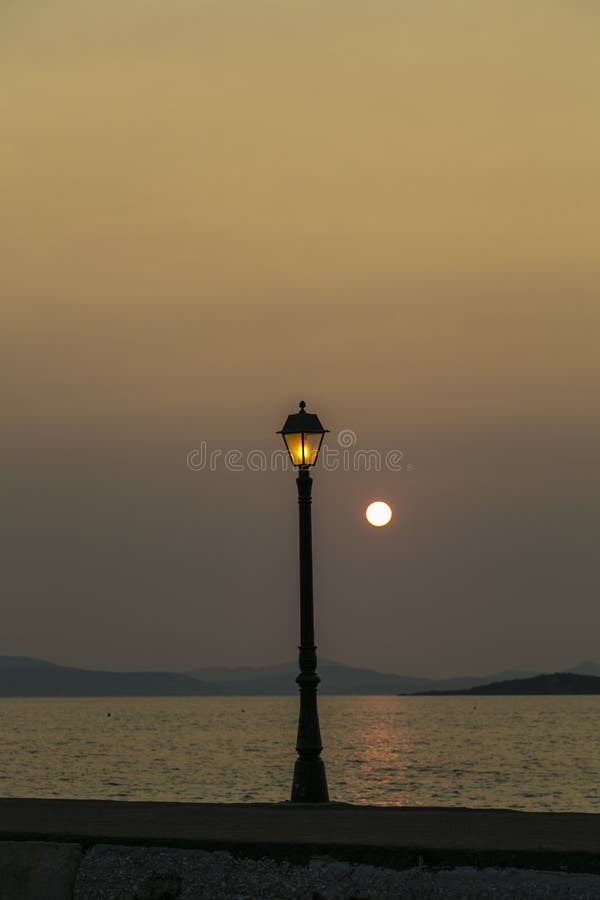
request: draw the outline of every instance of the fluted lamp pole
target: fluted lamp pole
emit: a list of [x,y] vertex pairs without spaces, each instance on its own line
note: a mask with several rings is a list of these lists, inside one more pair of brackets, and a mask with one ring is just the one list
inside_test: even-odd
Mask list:
[[317,415],[305,412],[305,403],[301,400],[299,412],[289,415],[281,431],[286,446],[294,466],[298,467],[298,477],[300,584],[300,630],[299,663],[300,673],[296,679],[300,693],[300,708],[296,748],[298,755],[294,770],[291,801],[308,803],[325,802],[329,800],[325,768],[320,756],[322,749],[317,703],[317,690],[320,679],[316,672],[317,662],[314,631],[312,553],[311,500],[312,479],[309,473],[310,467],[315,466],[324,435],[328,430],[324,429]]

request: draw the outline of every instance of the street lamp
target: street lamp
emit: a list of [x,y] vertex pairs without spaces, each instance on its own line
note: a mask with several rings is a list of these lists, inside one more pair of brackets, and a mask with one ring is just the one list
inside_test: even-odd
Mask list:
[[300,611],[301,641],[299,649],[299,663],[300,673],[296,679],[300,692],[300,708],[296,748],[298,755],[295,765],[291,798],[291,802],[327,802],[329,798],[324,764],[320,757],[322,748],[317,705],[317,689],[320,679],[316,672],[317,661],[314,633],[312,558],[311,501],[312,478],[309,473],[310,467],[315,465],[326,430],[322,425],[317,415],[305,412],[305,402],[300,401],[300,412],[289,415],[281,431],[282,436],[294,466],[298,467],[299,539],[300,563]]

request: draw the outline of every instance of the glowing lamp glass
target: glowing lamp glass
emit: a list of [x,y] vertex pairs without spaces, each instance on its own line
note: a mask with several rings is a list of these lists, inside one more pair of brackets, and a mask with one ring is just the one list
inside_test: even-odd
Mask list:
[[305,404],[301,400],[299,413],[289,415],[284,426],[279,433],[281,433],[292,462],[294,466],[305,468],[315,465],[324,436],[327,431],[315,414],[305,412]]
[[324,435],[304,432],[283,434],[283,438],[294,466],[313,466],[316,462],[319,451]]

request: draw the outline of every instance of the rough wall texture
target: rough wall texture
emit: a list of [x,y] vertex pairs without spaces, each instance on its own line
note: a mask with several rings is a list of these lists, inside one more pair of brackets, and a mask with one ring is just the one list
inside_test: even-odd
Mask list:
[[0,841],[0,900],[510,900],[597,900],[600,896],[600,875],[560,873],[508,868],[500,869],[463,867],[435,872],[423,867],[399,871],[392,869],[339,861],[328,857],[314,858],[305,866],[269,859],[240,859],[227,852],[97,845],[84,852],[77,844]]
[[72,900],[76,875],[83,855],[80,845],[64,843],[0,841],[0,900]]

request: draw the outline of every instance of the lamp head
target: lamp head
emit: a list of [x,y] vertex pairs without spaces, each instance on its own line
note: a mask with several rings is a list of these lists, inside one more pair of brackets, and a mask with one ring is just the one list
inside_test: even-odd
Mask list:
[[305,412],[305,401],[299,401],[299,412],[289,415],[282,429],[276,433],[282,434],[284,442],[294,466],[301,468],[307,468],[315,465],[324,436],[328,429],[324,429],[317,415]]

